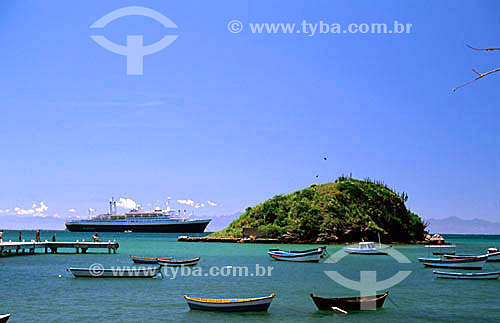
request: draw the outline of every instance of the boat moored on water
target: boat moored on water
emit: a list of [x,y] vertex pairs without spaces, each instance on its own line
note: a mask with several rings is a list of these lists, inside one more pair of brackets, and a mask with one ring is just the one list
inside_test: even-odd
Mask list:
[[427,244],[429,245],[424,245],[425,248],[431,248],[432,250],[433,255],[444,255],[446,254],[451,255],[456,253],[456,245],[442,244],[433,245]]
[[339,310],[345,314],[349,311],[370,310],[378,309],[382,307],[390,291],[386,291],[384,294],[380,294],[368,296],[355,297],[333,298],[329,298],[316,296],[311,293],[310,295],[318,309],[322,311],[335,311]]
[[446,254],[445,253],[444,258],[451,259],[476,259],[484,257],[487,257],[487,262],[499,262],[500,260],[500,252],[488,252],[487,254],[481,255],[462,255]]
[[192,297],[184,296],[185,299],[188,305],[191,310],[213,311],[234,312],[258,312],[267,311],[271,303],[275,296],[275,293],[265,297],[250,298],[216,299],[212,299]]
[[321,251],[321,258],[322,258],[327,254],[326,249],[327,248],[326,246],[322,246],[322,247],[311,249],[299,251],[284,251],[276,248],[274,249],[269,249],[269,252],[278,253],[287,253],[302,254],[317,251]]
[[435,278],[450,279],[461,279],[480,280],[484,280],[488,279],[495,280],[499,278],[500,276],[500,272],[496,272],[474,273],[463,273],[449,272],[437,271],[433,271],[433,274],[437,277]]
[[171,210],[167,202],[167,210],[162,210],[159,206],[151,211],[145,211],[139,208],[133,209],[123,214],[117,214],[116,202],[112,199],[110,203],[109,213],[93,216],[89,215],[89,219],[69,221],[65,223],[67,229],[72,232],[123,232],[178,233],[202,233],[210,222],[210,219],[188,219],[185,211],[182,217],[180,211]]
[[[160,258],[143,257],[134,256],[130,256],[131,260],[135,263],[138,264],[158,264],[158,259]],[[169,260],[167,259],[172,259],[171,257],[167,257],[165,258],[161,258],[162,259]]]
[[422,263],[427,267],[440,268],[446,268],[469,269],[473,269],[478,270],[482,269],[487,259],[487,255],[477,256],[471,259],[462,259],[450,258],[452,259],[444,258],[418,258],[418,261]]
[[0,315],[0,323],[4,323],[8,321],[11,315],[12,314],[3,314],[5,315]]
[[196,266],[200,259],[198,256],[197,258],[182,260],[174,260],[171,258],[157,258],[157,262],[162,266],[172,267],[191,266]]
[[312,249],[308,251],[302,252],[288,252],[277,250],[279,251],[268,251],[269,256],[275,260],[281,261],[298,262],[319,262],[322,255],[324,251],[321,247],[317,249]]
[[153,278],[162,273],[160,267],[151,267],[147,268],[135,267],[110,269],[98,268],[91,268],[68,268],[67,271],[72,273],[75,278],[85,277],[83,278]]
[[358,248],[352,247],[344,247],[343,250],[348,253],[351,254],[372,255],[387,255],[389,250],[393,247],[392,246],[381,248],[376,248],[375,243],[373,242],[359,242]]

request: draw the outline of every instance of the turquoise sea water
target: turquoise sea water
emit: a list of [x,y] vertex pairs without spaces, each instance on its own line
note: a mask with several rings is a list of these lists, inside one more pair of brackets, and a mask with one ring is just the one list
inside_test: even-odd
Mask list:
[[[287,249],[309,249],[310,245],[280,245],[201,243],[177,242],[174,234],[102,233],[104,240],[116,240],[121,244],[117,254],[98,253],[91,251],[87,254],[42,254],[0,258],[0,313],[14,313],[9,322],[192,322],[277,322],[281,321],[314,322],[330,322],[334,321],[353,322],[434,321],[439,322],[500,321],[500,281],[435,280],[431,269],[425,269],[417,261],[418,257],[429,256],[428,250],[420,246],[394,246],[411,260],[411,264],[401,264],[389,256],[363,256],[349,255],[337,263],[291,263],[274,261],[265,253],[269,248],[276,247]],[[173,256],[177,258],[202,257],[198,266],[206,273],[213,266],[248,266],[250,273],[255,273],[255,263],[265,267],[272,266],[271,276],[225,277],[212,277],[177,276],[174,280],[171,274],[163,279],[77,279],[65,270],[69,267],[87,267],[98,262],[106,267],[131,265],[128,255],[149,256]],[[355,296],[357,292],[342,287],[325,274],[326,270],[337,271],[349,279],[358,280],[360,270],[376,270],[378,280],[389,278],[400,270],[412,270],[409,277],[390,289],[390,297],[382,310],[352,313],[347,316],[318,312],[308,293],[329,297]],[[273,292],[277,295],[267,313],[217,313],[189,311],[182,295],[219,298],[265,296]],[[500,247],[500,236],[447,235],[446,239],[457,244],[457,253],[484,253],[487,247]],[[89,240],[91,234],[60,231],[42,231],[42,240],[49,240],[54,233],[59,241]],[[3,240],[18,240],[18,231],[6,231]],[[487,263],[483,271],[500,271],[500,263]],[[30,240],[36,235],[33,231],[23,231],[23,239]],[[342,247],[332,244],[328,249],[331,255]]]

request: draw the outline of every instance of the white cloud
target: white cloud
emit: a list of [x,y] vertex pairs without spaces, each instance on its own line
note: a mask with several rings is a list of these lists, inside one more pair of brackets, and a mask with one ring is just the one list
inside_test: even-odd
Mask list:
[[40,207],[36,207],[36,204],[33,204],[33,208],[36,212],[40,213],[44,212],[48,210],[48,208],[43,201],[41,202],[40,203]]
[[25,209],[20,207],[16,207],[11,210],[12,209],[7,209],[3,210],[4,213],[12,215],[24,216],[29,215],[40,217],[45,217],[48,215],[44,213],[48,210],[48,207],[43,201],[38,204],[34,203],[32,203],[31,209]]
[[138,204],[133,200],[129,198],[120,198],[117,202],[117,206],[120,207],[128,209],[134,209],[138,207]]
[[71,213],[76,213],[76,209],[72,208],[67,211]]
[[13,209],[15,210],[13,211],[17,214],[15,215],[30,215],[35,213],[35,210],[31,209],[24,209],[17,207]]
[[0,210],[0,214],[4,212],[1,208]]
[[216,207],[217,205],[218,204],[212,201],[208,200],[206,201],[207,203],[208,204],[213,207]]
[[185,205],[194,206],[195,204],[196,203],[192,200],[177,200],[178,203]]

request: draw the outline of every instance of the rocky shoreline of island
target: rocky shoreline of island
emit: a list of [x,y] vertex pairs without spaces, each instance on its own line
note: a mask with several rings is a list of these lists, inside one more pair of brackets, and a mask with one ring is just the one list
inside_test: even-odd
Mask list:
[[[204,242],[227,243],[242,243],[265,244],[307,244],[348,245],[358,243],[358,241],[346,241],[342,242],[336,241],[335,242],[329,241],[307,240],[290,240],[270,238],[255,238],[247,237],[249,238],[227,237],[192,237],[183,235],[178,237],[177,241],[182,242]],[[398,242],[398,241],[386,243],[392,245],[451,245],[439,234],[435,234],[433,235],[427,234],[425,240],[421,241],[405,242]]]

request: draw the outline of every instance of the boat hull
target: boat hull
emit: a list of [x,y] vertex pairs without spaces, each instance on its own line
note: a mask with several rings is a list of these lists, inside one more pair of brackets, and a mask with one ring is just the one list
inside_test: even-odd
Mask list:
[[283,251],[279,249],[269,249],[269,252],[276,253],[276,254],[280,253],[284,253],[284,254],[288,253],[299,254],[305,254],[318,251],[319,252],[321,252],[321,258],[323,258],[325,256],[326,252],[326,246],[325,246],[317,248],[300,251]]
[[437,277],[435,278],[448,279],[458,279],[481,280],[495,280],[499,278],[500,276],[500,272],[478,273],[457,273],[449,272],[433,271],[433,274]]
[[463,269],[467,269],[480,270],[484,267],[484,262],[480,263],[468,264],[458,264],[440,263],[442,264],[436,263],[426,263],[424,262],[425,267],[434,268],[446,268]]
[[152,258],[142,257],[130,256],[130,257],[134,263],[139,264],[158,264],[158,258]]
[[295,253],[277,252],[271,251],[267,253],[269,254],[269,256],[275,260],[279,261],[300,262],[319,262],[322,254],[322,251],[317,251],[306,253]]
[[321,310],[331,311],[335,307],[345,311],[372,310],[374,310],[382,307],[388,295],[388,291],[383,294],[374,295],[370,296],[356,297],[342,298],[327,298],[323,297],[315,296],[311,293],[310,295],[318,309]]
[[162,266],[173,267],[194,266],[196,266],[200,259],[199,257],[197,258],[185,260],[166,260],[160,259],[162,258],[157,259],[158,263]]
[[132,268],[120,270],[104,269],[94,272],[90,269],[86,268],[69,268],[66,270],[73,274],[75,278],[153,278],[157,276],[160,272],[160,268]]
[[266,297],[254,299],[246,300],[246,301],[234,299],[235,300],[210,300],[202,301],[202,299],[198,299],[192,298],[185,296],[186,301],[188,305],[191,310],[211,311],[232,312],[262,312],[267,311],[274,297],[274,293],[273,295]]
[[4,315],[0,315],[0,323],[4,323],[8,321],[11,315],[12,314],[6,314]]
[[487,256],[484,256],[473,259],[444,259],[422,258],[418,258],[419,262],[423,263],[425,267],[436,268],[444,268],[467,269],[471,269],[478,270],[482,269],[486,262]]
[[172,224],[129,224],[125,223],[121,224],[104,224],[82,223],[66,223],[66,227],[69,231],[74,232],[128,232],[161,233],[203,233],[211,220],[198,220],[200,221],[183,222]]
[[387,252],[382,249],[372,250],[362,250],[355,248],[344,248],[344,251],[350,254],[369,255],[388,255],[388,252]]
[[439,251],[435,251],[434,253],[433,251],[433,255],[444,255],[446,258],[446,255],[455,255],[456,252],[454,251],[443,252]]

